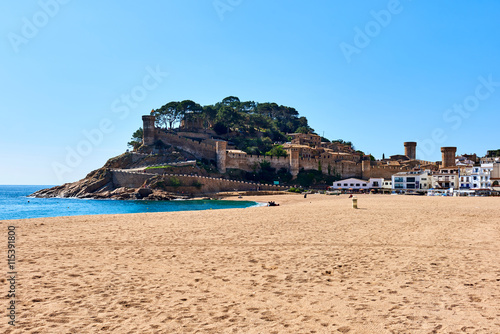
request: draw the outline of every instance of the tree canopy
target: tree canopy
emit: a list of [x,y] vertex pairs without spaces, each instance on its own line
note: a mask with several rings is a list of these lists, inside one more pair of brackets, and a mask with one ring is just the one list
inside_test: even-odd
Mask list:
[[143,131],[142,127],[139,128],[139,129],[135,131],[132,135],[131,141],[129,143],[128,141],[128,146],[134,149],[136,149],[140,147],[142,145]]
[[178,102],[172,101],[153,111],[152,114],[156,116],[156,126],[168,129],[173,128],[182,121],[189,117],[194,117],[202,120],[205,128],[212,128],[217,122],[232,131],[252,132],[269,129],[271,132],[284,134],[296,132],[299,128],[303,132],[314,132],[305,117],[299,117],[298,111],[294,108],[269,102],[261,103],[257,103],[253,101],[241,101],[238,97],[230,96],[212,105],[203,106],[191,100],[186,100]]

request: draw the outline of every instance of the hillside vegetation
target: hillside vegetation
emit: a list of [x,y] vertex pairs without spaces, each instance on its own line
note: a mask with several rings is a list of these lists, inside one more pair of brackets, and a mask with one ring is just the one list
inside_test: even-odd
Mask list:
[[[185,100],[180,102],[172,101],[152,111],[152,115],[156,116],[156,127],[172,130],[177,128],[183,123],[187,125],[196,124],[200,130],[213,130],[219,136],[230,141],[237,148],[251,154],[281,156],[287,156],[280,144],[291,140],[287,134],[294,133],[314,133],[314,129],[309,126],[307,118],[299,115],[299,113],[295,108],[282,105],[272,102],[259,103],[252,101],[241,101],[238,97],[230,96],[215,104],[202,106],[191,100]],[[140,146],[142,138],[142,128],[135,132],[129,145],[134,148]],[[339,139],[334,141],[352,145],[351,143]],[[326,137],[322,141],[329,141]]]

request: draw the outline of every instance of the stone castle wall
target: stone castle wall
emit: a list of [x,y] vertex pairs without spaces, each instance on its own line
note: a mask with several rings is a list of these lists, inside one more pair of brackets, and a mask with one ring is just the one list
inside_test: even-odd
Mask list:
[[[251,155],[235,153],[227,153],[226,168],[238,169],[243,170],[251,173],[262,161],[266,161],[270,162],[271,167],[277,170],[284,168],[291,172],[291,161],[290,157],[261,156],[262,155]],[[331,174],[339,173],[342,178],[355,177],[361,177],[361,163],[357,163],[350,161],[342,161],[334,162],[322,159],[308,158],[297,158],[298,166],[298,170],[302,169],[309,170],[318,170],[321,166],[321,169],[324,174],[328,174],[329,166]]]
[[408,171],[408,170],[398,166],[371,166],[370,173],[370,177],[377,178],[391,179],[392,175],[396,174],[396,173],[404,171]]
[[[331,174],[339,173],[342,179],[351,177],[369,179],[370,177],[391,179],[391,175],[406,170],[399,166],[376,166],[372,165],[363,167],[362,161],[340,160],[309,158],[302,158],[298,158],[298,169],[313,170],[321,169],[324,174],[328,174],[329,168]],[[234,153],[226,152],[225,163],[225,168],[233,169],[238,169],[250,172],[254,171],[262,161],[266,161],[270,162],[272,168],[279,169],[284,168],[291,172],[292,162],[290,157],[281,157],[258,155],[252,155],[241,153]],[[215,146],[209,143],[202,143],[181,137],[177,135],[161,132],[156,136],[165,143],[178,147],[192,154],[199,159],[204,158],[220,162],[225,160],[219,158]],[[225,172],[224,168],[218,168],[223,172]]]
[[[185,192],[188,190],[194,194],[199,193],[208,194],[229,191],[255,191],[259,190],[274,191],[285,190],[289,189],[286,187],[271,185],[265,185],[252,182],[230,180],[226,179],[182,174],[168,174],[164,175],[167,179],[173,177],[177,178],[182,185],[178,187],[169,187],[168,191],[179,193]],[[200,183],[201,187],[195,187],[193,183]]]
[[254,171],[255,167],[258,169],[260,163],[264,161],[268,161],[270,163],[271,167],[277,170],[284,168],[290,171],[290,157],[263,156],[265,155],[253,155],[234,153],[227,153],[226,160],[226,168],[234,169],[238,169],[250,172]]
[[[251,172],[255,170],[261,162],[266,161],[270,162],[271,167],[277,170],[284,168],[296,176],[301,169],[310,170],[316,170],[321,169],[324,174],[340,174],[341,178],[348,178],[353,177],[366,179],[373,177],[391,178],[393,174],[407,170],[399,166],[377,166],[355,157],[346,157],[345,160],[337,160],[343,156],[326,156],[318,158],[309,158],[299,157],[298,152],[291,151],[292,156],[282,157],[266,156],[227,152],[227,142],[217,142],[213,140],[207,139],[201,142],[183,137],[177,134],[169,133],[159,129],[155,129],[155,139],[159,140],[168,145],[172,145],[192,154],[198,159],[203,158],[217,162],[217,166],[220,172],[225,173],[227,168],[245,170],[243,171]],[[146,116],[145,122],[152,122]]]
[[203,142],[200,142],[182,137],[178,135],[174,134],[167,133],[158,129],[156,135],[157,139],[162,141],[164,144],[171,145],[175,147],[178,147],[187,152],[194,155],[198,159],[204,158],[210,160],[216,160],[216,150],[215,145]]
[[122,170],[111,170],[112,176],[112,182],[116,188],[124,187],[129,188],[138,188],[142,186],[144,182],[155,175],[155,174],[146,173],[130,172]]
[[319,170],[319,167],[324,174],[328,174],[329,166],[331,175],[338,173],[343,178],[356,177],[360,178],[362,175],[362,170],[361,163],[358,163],[346,160],[344,161],[332,161],[324,159],[306,158],[299,158],[299,167],[300,169],[304,168],[306,170]]
[[[217,178],[183,174],[165,174],[161,175],[167,180],[174,177],[179,180],[181,185],[177,187],[172,186],[168,186],[167,190],[174,193],[195,194],[205,194],[229,191],[253,191],[260,190],[273,191],[286,190],[287,187],[272,185],[267,185],[251,182],[240,181]],[[150,173],[132,172],[124,170],[111,170],[113,184],[117,188],[123,187],[130,188],[140,188],[149,179],[159,175],[156,173]]]

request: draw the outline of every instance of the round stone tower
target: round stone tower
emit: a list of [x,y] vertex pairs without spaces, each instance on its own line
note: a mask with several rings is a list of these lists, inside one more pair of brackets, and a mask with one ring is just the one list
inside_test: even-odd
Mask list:
[[416,149],[417,143],[415,142],[404,142],[405,151],[405,155],[411,160],[415,160],[416,158]]
[[455,160],[455,156],[457,148],[455,147],[441,147],[442,157],[442,163],[441,168],[451,167],[455,167],[456,165]]
[[227,142],[225,141],[217,141],[216,144],[216,150],[217,168],[221,174],[226,172],[226,167],[227,147]]
[[367,180],[368,179],[371,177],[371,161],[369,160],[363,160],[362,163],[362,178]]
[[296,178],[299,172],[300,165],[299,156],[299,152],[298,148],[291,148],[290,161],[290,173],[292,174],[293,178]]
[[143,145],[148,146],[154,145],[155,141],[155,116],[149,115],[144,115],[146,116],[142,116],[143,124]]

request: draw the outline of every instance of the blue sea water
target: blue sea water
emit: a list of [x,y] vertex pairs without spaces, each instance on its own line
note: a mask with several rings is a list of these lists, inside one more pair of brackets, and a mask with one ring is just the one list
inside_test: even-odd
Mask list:
[[184,211],[217,209],[240,208],[244,208],[257,205],[256,202],[245,201],[191,200],[159,201],[132,200],[128,201],[112,200],[96,200],[61,198],[31,198],[26,197],[36,191],[52,186],[20,186],[0,185],[0,220],[52,217],[84,215],[113,214]]

